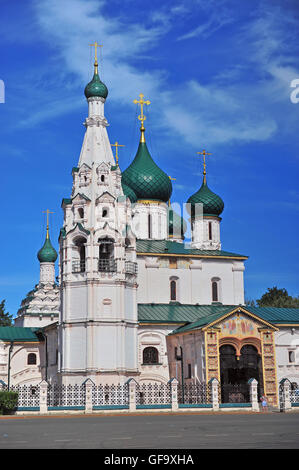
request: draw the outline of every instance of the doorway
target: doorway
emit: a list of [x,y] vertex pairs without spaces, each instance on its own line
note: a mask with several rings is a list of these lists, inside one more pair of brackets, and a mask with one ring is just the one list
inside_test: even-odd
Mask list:
[[258,391],[261,392],[261,388],[263,381],[261,356],[259,355],[255,346],[251,345],[245,345],[241,348],[239,357],[237,355],[235,347],[231,345],[224,345],[220,347],[220,366],[221,388],[221,401],[224,403],[230,403],[234,402],[241,403],[248,403],[250,400],[250,392],[248,382],[252,377],[258,381]]

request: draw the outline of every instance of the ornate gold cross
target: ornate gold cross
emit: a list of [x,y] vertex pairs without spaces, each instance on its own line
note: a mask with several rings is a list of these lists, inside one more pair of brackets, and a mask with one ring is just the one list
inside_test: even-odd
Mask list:
[[143,123],[146,118],[146,117],[143,113],[143,106],[146,105],[150,105],[151,103],[149,100],[145,101],[143,100],[144,96],[143,94],[139,94],[140,100],[135,99],[133,102],[136,104],[140,104],[141,108],[141,113],[138,117],[138,119],[142,122],[142,126],[143,128]]
[[95,60],[94,65],[95,69],[95,73],[98,73],[98,69],[97,52],[97,47],[103,47],[103,45],[98,44],[96,40],[94,44],[91,44],[89,45],[95,47]]
[[203,161],[204,171],[203,173],[204,177],[204,181],[206,181],[206,163],[205,158],[207,155],[211,155],[211,153],[206,152],[206,150],[201,151],[203,152],[197,152],[197,154],[203,155]]
[[120,144],[116,141],[113,145],[112,143],[111,146],[115,146],[116,148],[116,152],[115,156],[116,160],[116,164],[118,165],[118,147],[123,147],[126,145],[122,145]]
[[48,208],[46,211],[42,211],[42,212],[47,214],[47,227],[46,238],[49,239],[49,214],[54,214],[54,212],[51,212]]

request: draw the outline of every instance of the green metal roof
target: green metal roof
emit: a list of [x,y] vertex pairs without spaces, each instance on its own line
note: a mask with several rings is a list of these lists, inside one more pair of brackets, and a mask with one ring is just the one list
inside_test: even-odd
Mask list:
[[132,204],[137,202],[137,197],[134,191],[128,186],[124,183],[122,181],[122,186],[123,192],[126,197],[128,197]]
[[169,254],[172,255],[184,256],[213,257],[221,257],[238,258],[247,259],[247,256],[228,252],[221,250],[209,250],[189,249],[187,245],[182,243],[166,240],[137,240],[137,253],[139,254],[143,253],[152,254],[150,253],[165,255]]
[[195,204],[199,204],[199,203],[203,204],[203,214],[208,215],[219,216],[222,212],[224,208],[224,203],[221,197],[212,192],[207,185],[206,181],[204,180],[200,189],[196,193],[189,197],[187,202],[191,204],[191,213],[194,217],[194,210]]
[[58,255],[51,243],[50,238],[47,237],[43,246],[38,252],[37,256],[39,261],[42,263],[45,262],[54,263],[56,260]]
[[17,327],[13,326],[11,327],[0,327],[0,340],[2,341],[27,342],[39,342],[40,340],[37,335],[39,328],[21,327]]
[[159,168],[152,158],[145,142],[140,142],[138,148],[135,158],[128,168],[122,173],[122,182],[134,191],[138,200],[154,200],[168,202],[172,192],[172,184],[167,174]]
[[179,304],[181,303],[157,304],[138,304],[138,321],[141,323],[180,323],[184,324],[173,333],[189,331],[200,328],[211,323],[239,307],[274,325],[279,324],[287,325],[290,324],[299,324],[299,309],[290,308],[254,307],[231,305],[217,305],[213,304],[209,305]]
[[96,70],[91,81],[87,84],[85,88],[84,93],[87,99],[91,97],[101,97],[105,99],[106,99],[108,94],[108,90],[105,84],[101,81],[99,76]]

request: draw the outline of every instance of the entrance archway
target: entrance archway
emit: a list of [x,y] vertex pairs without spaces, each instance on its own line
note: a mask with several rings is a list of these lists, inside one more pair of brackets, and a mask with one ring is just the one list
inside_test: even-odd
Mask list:
[[251,345],[244,345],[241,349],[238,357],[234,346],[227,344],[220,347],[220,366],[221,388],[221,399],[223,403],[236,402],[249,402],[250,400],[248,381],[251,378],[255,378],[258,382],[260,391],[263,379],[262,372],[262,363],[261,358],[255,346]]

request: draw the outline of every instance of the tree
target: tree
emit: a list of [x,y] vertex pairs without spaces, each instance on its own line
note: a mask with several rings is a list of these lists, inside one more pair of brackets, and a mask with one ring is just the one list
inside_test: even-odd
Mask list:
[[0,326],[12,326],[12,317],[14,317],[7,312],[5,312],[5,300],[2,300],[1,304],[0,302]]
[[285,288],[279,290],[276,286],[271,288],[268,288],[266,293],[262,297],[256,301],[259,307],[278,307],[295,308],[299,308],[299,297],[294,297],[290,296]]

